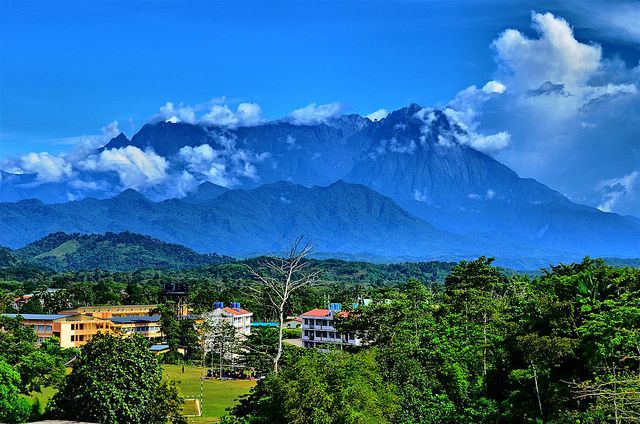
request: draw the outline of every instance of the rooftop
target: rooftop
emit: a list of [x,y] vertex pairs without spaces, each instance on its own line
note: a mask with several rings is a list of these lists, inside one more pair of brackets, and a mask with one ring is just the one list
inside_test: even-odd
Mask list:
[[252,314],[252,312],[246,310],[241,308],[237,308],[224,307],[222,310],[233,315],[243,315]]
[[274,322],[252,322],[251,325],[253,327],[273,327],[277,328],[278,327],[278,323]]
[[160,321],[161,315],[153,315],[151,316],[130,316],[116,317],[108,318],[106,319],[112,322],[122,324],[130,323],[145,322],[156,322]]
[[[326,309],[317,308],[302,314],[301,317],[327,317],[331,316],[331,311],[328,309]],[[337,311],[336,316],[343,317],[348,315],[348,311]]]
[[25,320],[34,320],[47,321],[51,321],[69,316],[69,314],[2,314],[2,316],[13,318],[20,316]]
[[150,346],[150,350],[155,352],[159,351],[163,351],[169,349],[169,345],[163,344],[157,344],[159,345],[154,345]]

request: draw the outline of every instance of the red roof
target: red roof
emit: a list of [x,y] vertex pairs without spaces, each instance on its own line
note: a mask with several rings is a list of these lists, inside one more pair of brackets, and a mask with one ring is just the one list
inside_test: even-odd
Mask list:
[[252,313],[248,311],[241,308],[236,309],[228,307],[224,307],[223,309],[224,311],[233,315],[239,315],[252,314]]
[[[328,309],[321,309],[317,308],[300,315],[303,317],[326,317],[330,315],[330,310]],[[347,316],[349,312],[345,311],[342,311],[337,314],[337,316],[342,317]]]

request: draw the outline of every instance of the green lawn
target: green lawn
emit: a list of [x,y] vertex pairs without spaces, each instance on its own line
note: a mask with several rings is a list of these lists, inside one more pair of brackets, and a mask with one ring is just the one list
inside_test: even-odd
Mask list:
[[32,404],[39,402],[39,406],[40,414],[44,412],[46,405],[48,401],[53,395],[56,391],[56,389],[49,387],[43,387],[41,392],[31,392],[29,396],[30,400]]
[[[255,385],[255,381],[234,381],[230,380],[226,381],[221,381],[212,379],[203,381],[203,389],[204,399],[202,405],[202,417],[188,419],[193,423],[209,423],[218,421],[218,418],[225,414],[227,408],[233,406],[239,396],[249,392],[250,389]],[[202,368],[185,365],[185,373],[182,374],[180,365],[162,365],[166,377],[178,381],[182,395],[187,398],[199,398],[200,394],[200,378]],[[30,397],[34,403],[37,398],[40,402],[41,413],[45,409],[46,403],[55,393],[55,389],[48,387],[42,389],[42,393],[32,392]]]
[[[255,385],[255,381],[247,381],[243,380],[235,381],[230,380],[226,381],[222,381],[212,379],[203,381],[203,388],[202,417],[198,419],[190,419],[190,422],[199,423],[218,421],[217,419],[226,413],[226,408],[233,406],[236,402],[238,397],[249,392],[250,389]],[[202,368],[185,365],[185,373],[182,374],[180,365],[163,365],[164,373],[171,379],[178,381],[183,396],[187,398],[199,398],[200,394],[200,378],[202,374]]]

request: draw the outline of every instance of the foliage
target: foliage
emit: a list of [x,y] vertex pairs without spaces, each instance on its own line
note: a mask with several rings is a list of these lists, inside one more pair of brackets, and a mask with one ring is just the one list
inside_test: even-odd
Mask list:
[[[640,271],[632,268],[614,268],[599,260],[584,259],[581,263],[555,266],[533,280],[516,274],[506,275],[492,265],[492,259],[482,257],[474,261],[463,261],[454,267],[442,286],[409,279],[405,285],[376,291],[371,305],[353,310],[336,325],[341,332],[356,332],[364,344],[345,354],[355,358],[374,354],[378,378],[395,390],[396,413],[388,416],[395,423],[567,423],[640,422]],[[325,381],[320,363],[340,361],[333,356],[317,353],[317,363],[309,359],[289,359],[281,365],[286,381],[270,375],[235,409],[228,422],[303,421],[318,411],[331,411],[332,393]],[[287,392],[290,386],[302,391],[311,390],[312,398]],[[342,385],[358,379],[346,373]],[[314,381],[307,371],[319,375]],[[300,368],[302,362],[310,371]]]
[[66,353],[58,346],[56,350],[51,348],[50,342],[37,346],[35,333],[31,327],[24,326],[20,317],[12,318],[0,316],[0,359],[13,366],[20,376],[18,386],[21,392],[26,394],[32,391],[40,391],[43,386],[59,386],[65,374],[64,362]]
[[67,376],[61,390],[52,397],[50,411],[53,417],[104,423],[148,423],[185,422],[180,414],[181,400],[175,383],[164,381],[161,368],[156,358],[149,350],[148,342],[140,336],[136,335],[125,337],[99,333],[83,347],[71,373]]
[[20,377],[19,373],[12,368],[12,366],[0,358],[0,422],[15,423],[24,422],[29,418],[31,411],[31,406],[28,400],[19,396]]
[[[17,250],[14,255],[30,263],[60,271],[91,269],[104,269],[116,271],[133,271],[137,269],[183,269],[228,261],[232,258],[212,254],[208,255],[198,253],[181,245],[166,243],[151,237],[129,232],[97,234],[86,235],[77,233],[69,234],[59,232],[53,233],[22,248]],[[0,263],[4,252],[0,250]]]
[[[233,411],[234,415],[240,422],[255,423],[383,423],[392,422],[399,409],[393,385],[383,382],[373,350],[358,355],[337,351],[324,354],[310,350],[288,359],[279,374],[273,373],[255,387],[247,398],[243,400]],[[227,418],[227,422],[234,422],[233,418]]]

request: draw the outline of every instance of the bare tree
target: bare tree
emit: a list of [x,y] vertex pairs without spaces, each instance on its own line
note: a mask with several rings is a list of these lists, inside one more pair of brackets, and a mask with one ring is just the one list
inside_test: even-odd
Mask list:
[[259,261],[259,265],[263,272],[246,265],[252,277],[257,284],[249,287],[254,293],[265,296],[277,313],[279,327],[277,351],[273,361],[273,372],[278,374],[278,367],[282,352],[285,309],[292,294],[304,287],[317,283],[320,276],[320,271],[310,269],[310,263],[307,259],[313,249],[313,244],[305,240],[303,235],[292,241],[281,257],[272,256]]
[[612,414],[616,424],[623,423],[640,423],[640,377],[637,370],[620,368],[615,364],[612,365],[606,364],[603,375],[598,379],[592,381],[576,382],[567,382],[571,387],[574,395],[574,399],[579,402],[585,400],[595,401],[597,406],[601,409]]

